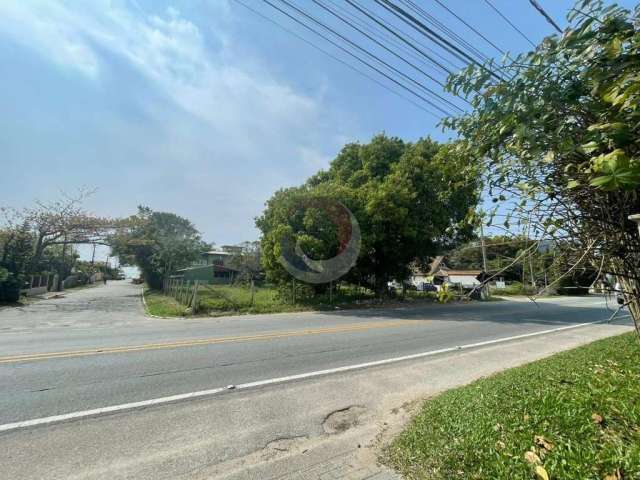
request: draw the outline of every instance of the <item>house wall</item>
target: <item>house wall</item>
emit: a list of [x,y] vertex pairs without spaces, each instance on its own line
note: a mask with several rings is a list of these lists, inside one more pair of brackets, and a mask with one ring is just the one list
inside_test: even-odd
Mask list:
[[474,275],[457,275],[453,274],[448,276],[448,281],[451,283],[459,283],[465,286],[475,286],[481,284]]
[[196,267],[185,269],[178,273],[182,274],[184,280],[189,281],[196,281],[205,282],[209,284],[227,284],[232,282],[232,272],[225,272],[215,271],[213,265],[209,265],[207,266]]

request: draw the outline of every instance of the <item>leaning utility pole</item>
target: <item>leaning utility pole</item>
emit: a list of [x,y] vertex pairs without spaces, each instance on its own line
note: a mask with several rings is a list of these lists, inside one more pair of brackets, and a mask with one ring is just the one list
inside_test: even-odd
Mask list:
[[480,226],[480,234],[481,246],[483,262],[483,269],[486,274],[487,272],[487,263],[486,248],[483,230],[483,225],[481,221]]
[[486,278],[488,274],[487,269],[487,261],[486,248],[482,220],[480,223],[480,233],[481,247],[483,262],[483,279],[482,277],[483,286],[481,290],[481,297],[485,298],[485,299],[489,297],[489,290],[488,286],[485,282],[485,277]]

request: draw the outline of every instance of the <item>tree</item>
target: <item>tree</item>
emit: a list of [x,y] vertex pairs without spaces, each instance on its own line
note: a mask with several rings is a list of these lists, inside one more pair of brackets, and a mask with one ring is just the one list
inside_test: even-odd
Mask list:
[[0,231],[0,301],[15,302],[19,300],[20,296],[20,291],[23,287],[28,274],[33,253],[33,237],[28,225],[24,224],[10,229],[5,229]]
[[279,261],[285,239],[296,245],[312,259],[332,258],[342,246],[336,225],[331,221],[331,214],[314,199],[327,198],[341,202],[351,211],[359,223],[362,239],[357,265],[350,272],[347,279],[368,284],[380,294],[386,291],[386,284],[390,279],[405,280],[410,274],[410,265],[415,261],[426,263],[429,257],[469,236],[471,231],[464,220],[477,203],[479,184],[476,169],[450,145],[441,145],[427,138],[412,144],[393,137],[378,134],[367,144],[347,144],[332,162],[328,170],[319,172],[301,186],[278,191],[267,203],[264,214],[255,221],[262,234],[263,265],[270,280],[283,281],[290,278]]
[[122,265],[133,264],[139,267],[145,280],[151,288],[160,289],[165,278],[178,269],[187,267],[198,258],[206,248],[206,244],[201,240],[199,232],[189,220],[172,213],[153,211],[149,208],[140,206],[137,214],[127,218],[128,228],[122,230],[110,237],[109,242],[112,246],[113,254],[118,256]]
[[[590,261],[601,272],[613,273],[621,280],[637,327],[640,334],[640,242],[635,224],[627,219],[629,215],[640,212],[640,134],[640,32],[637,28],[640,17],[639,7],[633,13],[615,5],[604,8],[601,1],[578,1],[569,15],[570,26],[562,35],[546,37],[537,48],[512,60],[507,58],[502,68],[512,78],[496,84],[486,69],[471,66],[450,80],[449,88],[453,93],[472,96],[473,111],[458,118],[446,119],[445,125],[458,131],[464,140],[459,145],[466,155],[483,161],[487,170],[487,184],[497,199],[514,211],[513,217],[528,224],[539,237],[554,237],[573,264]],[[515,220],[507,219],[506,229]]]
[[252,283],[262,274],[260,242],[258,241],[247,241],[240,244],[238,250],[233,252],[233,254],[229,261],[229,265],[233,268],[238,271],[237,280],[244,282]]
[[62,279],[69,274],[73,263],[74,254],[73,245],[80,244],[107,244],[107,239],[115,229],[124,227],[121,220],[96,216],[88,212],[83,208],[82,203],[94,192],[81,188],[75,196],[63,194],[62,198],[48,203],[36,201],[35,206],[21,209],[2,207],[0,211],[4,214],[4,222],[7,229],[14,231],[22,230],[28,231],[33,238],[33,249],[30,256],[29,266],[25,271],[32,273],[46,271],[56,271]]

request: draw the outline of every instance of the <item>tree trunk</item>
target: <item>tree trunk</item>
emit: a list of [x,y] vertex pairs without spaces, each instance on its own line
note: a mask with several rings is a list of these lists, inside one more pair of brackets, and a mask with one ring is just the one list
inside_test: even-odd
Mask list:
[[376,294],[380,299],[387,297],[388,293],[387,279],[386,276],[375,274],[375,288]]
[[32,271],[35,271],[36,267],[39,263],[42,257],[45,248],[44,241],[44,235],[39,233],[38,235],[35,249],[31,267]]
[[626,278],[622,277],[618,277],[624,294],[625,303],[628,303],[628,308],[634,322],[635,330],[640,336],[640,290],[636,282],[627,276]]

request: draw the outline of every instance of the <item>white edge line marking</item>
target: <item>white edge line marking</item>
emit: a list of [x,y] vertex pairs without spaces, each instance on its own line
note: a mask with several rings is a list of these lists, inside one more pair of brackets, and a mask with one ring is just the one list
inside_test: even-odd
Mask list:
[[[257,381],[236,385],[234,390],[240,390],[304,379],[317,377],[335,373],[339,373],[371,367],[384,365],[446,353],[502,343],[514,340],[522,339],[602,323],[607,320],[600,320],[592,322],[588,322],[496,339],[457,346],[375,361],[280,377]],[[5,432],[30,427],[49,424],[135,409],[164,404],[185,400],[215,395],[224,391],[228,391],[228,388],[215,388],[211,389],[134,402],[52,416],[0,425],[0,432]],[[626,315],[618,318],[625,318],[630,315]]]

